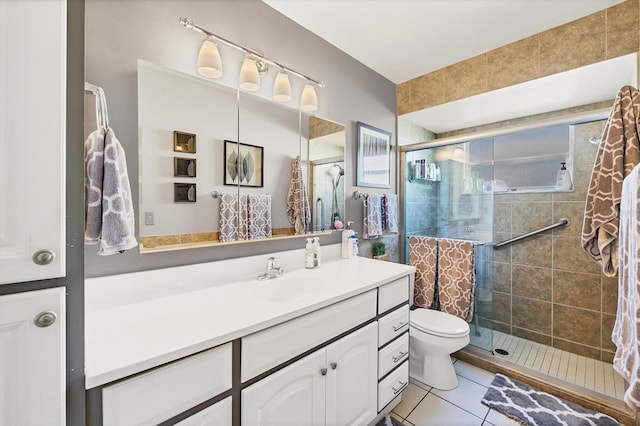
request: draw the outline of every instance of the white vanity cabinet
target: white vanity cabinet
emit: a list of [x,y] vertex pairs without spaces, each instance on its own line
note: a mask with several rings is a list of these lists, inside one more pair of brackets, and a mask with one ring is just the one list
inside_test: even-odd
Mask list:
[[242,391],[242,425],[357,425],[366,424],[376,417],[377,389],[377,322],[372,323],[313,353],[248,387]]

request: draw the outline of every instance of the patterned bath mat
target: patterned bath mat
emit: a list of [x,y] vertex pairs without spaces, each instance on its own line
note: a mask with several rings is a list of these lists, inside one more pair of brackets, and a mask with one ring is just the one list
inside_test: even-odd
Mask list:
[[377,426],[405,426],[405,425],[389,415],[387,415],[379,421],[376,425]]
[[563,400],[547,393],[535,389],[526,384],[497,373],[481,402],[486,405],[525,425],[538,426],[611,426],[619,425],[617,421],[609,416],[584,408],[577,404]]

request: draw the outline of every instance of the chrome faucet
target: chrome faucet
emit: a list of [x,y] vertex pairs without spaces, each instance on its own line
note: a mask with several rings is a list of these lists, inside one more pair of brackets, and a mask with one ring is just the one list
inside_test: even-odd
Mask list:
[[265,280],[281,277],[284,273],[284,267],[275,267],[275,257],[269,257],[267,261],[266,269],[265,273],[259,275],[257,279],[260,281]]

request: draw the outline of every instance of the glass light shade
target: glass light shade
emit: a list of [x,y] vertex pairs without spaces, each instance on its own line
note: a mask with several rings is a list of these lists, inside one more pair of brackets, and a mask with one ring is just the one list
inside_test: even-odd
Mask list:
[[222,70],[221,59],[215,42],[210,38],[206,38],[202,42],[198,57],[198,73],[209,78],[218,78],[222,76]]
[[244,61],[241,68],[240,75],[240,88],[246,91],[258,91],[260,88],[260,78],[255,59],[247,57]]
[[301,99],[301,107],[300,107],[302,111],[316,111],[318,106],[317,101],[317,97],[315,89],[311,84],[306,84],[302,92]]
[[290,83],[288,74],[283,72],[279,72],[275,80],[273,88],[273,98],[280,102],[287,102],[291,100],[292,94],[291,84]]

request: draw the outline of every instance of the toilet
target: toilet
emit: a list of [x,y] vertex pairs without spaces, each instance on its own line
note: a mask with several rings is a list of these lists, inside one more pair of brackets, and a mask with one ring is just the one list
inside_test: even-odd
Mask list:
[[470,341],[469,334],[470,330],[467,322],[451,314],[431,309],[418,308],[410,312],[410,327],[409,331],[410,341],[410,377],[437,389],[444,390],[451,390],[457,387],[458,381],[450,354],[465,347]]

